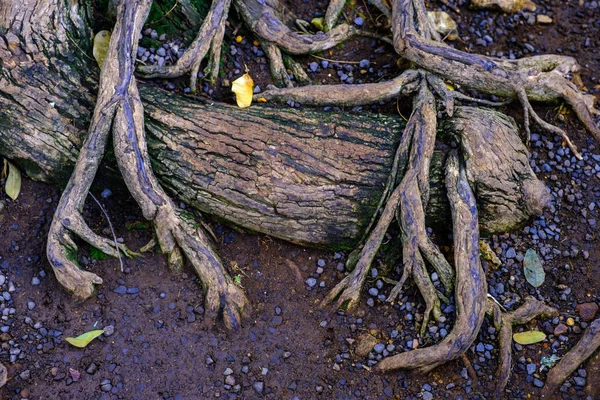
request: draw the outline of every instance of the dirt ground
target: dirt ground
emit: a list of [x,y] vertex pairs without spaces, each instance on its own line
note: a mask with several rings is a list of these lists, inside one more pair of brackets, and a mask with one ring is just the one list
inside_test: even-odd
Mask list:
[[[489,322],[467,356],[476,376],[470,375],[463,360],[449,363],[426,376],[403,372],[380,376],[371,373],[368,358],[355,355],[354,344],[361,334],[370,333],[386,345],[406,346],[395,338],[417,337],[412,318],[423,308],[414,286],[406,290],[407,302],[415,305],[409,320],[403,310],[376,299],[367,305],[368,291],[377,279],[368,282],[360,308],[348,315],[319,308],[318,303],[343,276],[338,267],[348,254],[294,246],[265,236],[242,232],[211,222],[220,256],[244,288],[252,306],[252,316],[238,333],[226,332],[221,325],[207,329],[203,326],[203,291],[193,271],[187,267],[181,275],[171,275],[164,257],[156,253],[125,262],[124,272],[115,259],[105,259],[82,245],[79,257],[85,268],[104,278],[95,297],[82,303],[75,302],[57,282],[45,258],[46,233],[60,195],[59,189],[25,179],[19,199],[13,203],[2,193],[5,206],[0,212],[0,275],[2,313],[0,362],[8,367],[9,382],[0,391],[0,399],[200,399],[209,398],[272,399],[489,398],[493,389],[497,350]],[[522,298],[531,292],[561,310],[559,321],[538,321],[530,326],[550,333],[571,316],[576,324],[563,334],[567,341],[551,337],[541,344],[515,349],[513,373],[506,398],[541,398],[538,382],[546,376],[539,369],[541,358],[554,350],[561,355],[576,343],[585,325],[575,309],[576,304],[600,301],[600,245],[596,229],[584,221],[597,217],[600,206],[600,175],[588,175],[584,185],[574,183],[570,173],[542,171],[537,175],[553,188],[573,184],[584,207],[595,201],[597,205],[582,216],[581,210],[564,202],[547,215],[561,230],[561,239],[551,244],[555,254],[545,260],[546,281],[538,292],[521,283],[510,288]],[[600,6],[595,2],[537,1],[554,23],[530,25],[525,17],[502,34],[510,18],[498,13],[475,13],[461,6],[461,14],[450,13],[460,23],[459,34],[471,40],[456,42],[456,46],[480,53],[525,56],[529,45],[542,54],[557,52],[575,57],[581,62],[583,83],[600,98]],[[152,234],[133,200],[119,184],[103,176],[92,190],[106,208],[118,237],[135,250],[147,243]],[[584,382],[572,380],[564,393],[556,393],[556,398],[600,398],[600,359],[597,355],[575,374]],[[372,40],[359,39],[326,54],[322,58],[357,62],[373,52],[354,49]],[[384,74],[367,78],[373,80],[392,77],[398,72],[391,48],[385,46],[369,60]],[[590,148],[600,155],[600,145],[589,138],[572,114],[566,113],[563,124],[580,148]],[[65,343],[65,338],[109,326],[115,331],[100,337],[83,350]],[[512,245],[519,251],[527,249],[531,236],[524,231],[496,238],[503,257]],[[92,228],[101,233],[109,225],[96,204],[89,200],[84,213]],[[515,262],[505,275],[495,271],[489,285],[497,289],[497,281],[524,280],[516,271],[521,265]],[[373,24],[362,0],[347,4],[347,17],[351,21],[360,14]],[[269,84],[268,71],[247,60],[260,87]],[[314,3],[298,5],[300,17],[311,20],[314,13]],[[487,30],[493,41],[477,41],[473,26]],[[336,80],[322,70],[311,76],[316,82]],[[558,114],[556,106],[548,106],[541,115],[552,120]],[[546,162],[547,151],[531,149],[538,153],[538,166]],[[219,84],[214,95],[231,100]],[[379,110],[395,112],[396,104],[386,104]],[[108,187],[114,193],[105,199],[98,195]],[[232,59],[224,68],[233,77]],[[311,289],[306,284],[310,277],[318,283]],[[299,59],[308,68],[314,58]],[[527,373],[529,364],[537,366],[535,374]],[[439,9],[443,3],[435,1],[429,7]],[[486,351],[482,352],[475,347],[481,342]],[[518,109],[511,112],[520,122]]]

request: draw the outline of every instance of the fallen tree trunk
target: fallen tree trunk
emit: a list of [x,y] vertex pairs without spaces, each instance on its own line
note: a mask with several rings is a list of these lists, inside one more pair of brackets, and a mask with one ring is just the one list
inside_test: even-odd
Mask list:
[[[211,215],[242,227],[300,244],[338,248],[351,248],[360,239],[375,212],[390,170],[403,125],[400,119],[386,116],[356,115],[348,119],[339,114],[319,111],[258,107],[243,110],[223,104],[202,102],[195,99],[172,95],[153,86],[141,86],[140,91],[145,105],[149,150],[154,170],[166,189],[188,204]],[[498,213],[498,208],[483,206],[482,231],[509,229],[524,222],[544,205],[543,186],[527,168],[527,151],[520,143],[510,119],[492,111],[460,108],[449,129],[466,132],[479,164],[473,163],[468,175],[478,178],[485,173],[485,155],[495,159],[494,169],[502,164],[512,171],[515,164],[521,168],[514,178],[524,190],[513,187],[501,193],[501,188],[486,186],[477,194],[489,200],[500,199],[511,213]],[[69,175],[78,153],[75,145],[82,137],[75,124],[57,129],[55,119],[42,119],[43,114],[34,115],[38,125],[24,126],[25,116],[3,99],[5,105],[0,113],[0,154],[15,161],[31,178],[62,184]],[[445,150],[437,150],[432,161],[431,196],[427,212],[431,224],[440,225],[449,222],[449,209],[441,179]],[[494,135],[473,136],[473,113],[485,118],[483,125],[496,118]],[[498,158],[496,149],[505,147],[507,142],[518,149]],[[80,106],[77,114],[85,119],[89,117],[88,111]],[[497,215],[510,217],[501,223]],[[532,186],[536,196],[530,196]]]

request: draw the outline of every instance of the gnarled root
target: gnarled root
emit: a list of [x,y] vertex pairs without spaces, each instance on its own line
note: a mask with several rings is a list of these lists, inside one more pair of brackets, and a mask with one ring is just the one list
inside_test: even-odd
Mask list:
[[424,81],[414,102],[414,109],[404,134],[411,136],[410,155],[406,171],[398,188],[400,192],[400,204],[397,214],[402,233],[403,259],[403,271],[402,278],[392,290],[387,300],[392,301],[398,296],[407,278],[412,276],[416,283],[425,301],[426,307],[420,335],[424,335],[431,313],[437,321],[441,313],[439,300],[424,263],[424,256],[435,269],[447,291],[451,291],[453,286],[454,274],[452,269],[437,247],[427,236],[425,224],[425,208],[429,200],[429,169],[434,147],[436,135],[436,110],[434,97]]
[[[394,217],[401,200],[402,190],[398,185],[388,197],[389,193],[396,183],[396,176],[400,168],[404,169],[409,154],[415,121],[412,117],[405,129],[396,153],[391,173],[383,195],[379,204],[378,209],[385,203],[384,207],[375,227],[368,237],[359,255],[353,271],[335,286],[328,294],[322,302],[322,306],[332,303],[337,299],[336,308],[340,308],[347,302],[347,309],[353,309],[359,304],[360,294],[366,278],[368,270],[380,247],[386,232]],[[298,88],[290,89],[289,92],[298,93],[304,98],[312,98],[310,94],[306,95],[305,89],[310,90],[310,86],[306,88]],[[334,94],[329,98],[330,102],[347,95],[341,90],[338,94]],[[376,90],[368,89],[365,94],[377,95]],[[399,83],[395,87],[399,92],[404,85]],[[354,262],[349,259],[348,263]],[[346,88],[351,90],[351,86]]]
[[[234,5],[247,26],[257,37],[270,62],[271,74],[277,87],[293,87],[292,82],[287,73],[285,56],[282,52],[289,54],[298,55],[327,50],[356,35],[358,31],[354,28],[346,24],[341,24],[333,28],[344,2],[335,0],[329,3],[332,9],[328,11],[326,18],[330,26],[326,29],[328,33],[308,34],[295,33],[288,24],[296,23],[295,18],[276,0],[266,2],[255,0],[235,0]],[[297,83],[308,84],[308,77],[304,71],[296,66],[292,66],[291,70],[295,74]],[[295,62],[291,60],[288,64]]]
[[102,283],[102,279],[95,274],[79,269],[76,257],[77,247],[74,241],[74,236],[78,236],[93,246],[112,256],[117,256],[119,251],[128,256],[136,255],[121,244],[117,246],[114,242],[96,235],[87,225],[83,219],[81,211],[103,155],[113,119],[118,112],[124,97],[124,91],[131,77],[140,31],[149,11],[151,2],[144,0],[136,2],[128,2],[120,7],[113,35],[101,73],[99,94],[87,137],[82,148],[73,173],[62,195],[49,230],[46,253],[49,261],[55,272],[58,281],[78,298],[85,299],[91,296],[94,289],[93,285]]
[[[401,282],[393,290],[388,300],[392,301],[398,294],[402,285],[409,276],[413,276],[426,302],[425,316],[421,330],[423,335],[431,312],[437,320],[441,313],[439,299],[427,272],[422,255],[434,266],[447,290],[452,290],[453,271],[439,250],[428,238],[425,229],[425,218],[424,205],[428,203],[429,181],[429,167],[435,141],[436,119],[434,99],[424,80],[419,93],[415,99],[414,110],[405,129],[394,164],[403,169],[407,168],[401,183],[393,191],[376,226],[363,247],[354,271],[340,282],[324,299],[323,304],[331,303],[339,296],[337,307],[349,300],[348,308],[354,308],[358,303],[367,272],[382,242],[385,233],[399,207],[400,213],[396,218],[401,221],[403,250],[404,272]],[[397,180],[393,177],[392,184]]]
[[440,343],[428,348],[418,349],[382,359],[375,367],[376,372],[383,373],[399,369],[417,369],[421,372],[427,372],[446,362],[457,358],[467,350],[475,339],[482,324],[485,313],[487,285],[479,256],[479,233],[475,199],[467,181],[464,166],[459,164],[458,155],[454,151],[450,156],[447,164],[446,181],[453,219],[454,248],[456,276],[455,285],[456,319],[453,329]]
[[196,228],[186,215],[173,204],[157,181],[151,169],[145,136],[143,107],[139,95],[136,82],[132,79],[122,108],[123,112],[118,113],[113,125],[115,152],[118,164],[126,184],[141,208],[145,218],[153,222],[158,242],[163,253],[167,254],[171,268],[176,270],[181,267],[184,254],[191,263],[199,276],[205,291],[205,324],[212,324],[222,311],[225,326],[230,329],[240,328],[242,318],[249,312],[247,300],[241,289],[234,283],[225,270],[219,258],[213,250],[206,234],[200,227]]
[[563,382],[588,358],[600,347],[600,319],[595,319],[586,329],[579,342],[564,356],[560,362],[549,371],[546,380],[546,384],[543,393],[543,397],[548,397],[552,396]]
[[214,0],[208,13],[202,24],[196,37],[175,65],[163,66],[154,65],[148,66],[140,66],[137,71],[143,76],[149,78],[174,78],[190,72],[190,91],[196,92],[196,84],[199,70],[202,61],[209,51],[211,55],[209,63],[205,72],[211,81],[215,83],[218,73],[222,45],[225,29],[225,22],[228,16],[231,0]]
[[[450,47],[442,42],[428,38],[423,32],[429,30],[419,21],[423,20],[422,0],[394,0],[392,6],[392,27],[394,46],[399,55],[411,61],[422,68],[457,84],[483,92],[513,99],[518,98],[524,107],[525,115],[525,128],[529,131],[529,115],[545,130],[568,138],[563,130],[544,121],[534,112],[529,102],[531,100],[549,102],[556,100],[563,100],[570,104],[584,126],[600,141],[600,129],[595,123],[591,114],[599,113],[593,106],[594,99],[582,94],[575,85],[566,78],[570,75],[578,73],[579,67],[574,59],[562,56],[538,56],[515,61],[507,61],[463,52]],[[566,141],[575,155],[579,155],[574,145]]]
[[389,82],[372,83],[357,85],[332,85],[310,86],[295,88],[287,88],[279,89],[270,87],[269,89],[259,94],[254,96],[255,100],[259,98],[264,98],[269,101],[283,102],[292,101],[307,105],[322,106],[328,105],[343,106],[351,106],[371,104],[392,99],[402,94],[408,94],[414,91],[418,87],[420,80],[420,74],[418,71],[408,70]]
[[196,270],[204,287],[206,298],[206,324],[212,324],[222,310],[226,327],[235,329],[240,326],[241,319],[247,311],[247,298],[227,274],[202,229],[194,227],[193,221],[175,207],[158,183],[151,169],[145,140],[143,107],[141,103],[133,69],[139,35],[150,8],[151,1],[139,0],[135,2],[123,2],[120,6],[113,35],[101,73],[100,88],[97,104],[89,134],[83,147],[73,175],[63,194],[50,229],[47,253],[59,281],[78,296],[84,298],[89,297],[93,290],[93,283],[101,283],[101,279],[93,274],[78,270],[70,252],[77,250],[71,235],[75,234],[106,253],[115,256],[120,251],[129,256],[134,255],[123,246],[116,247],[112,242],[94,234],[81,218],[80,211],[104,152],[109,132],[113,128],[116,159],[126,183],[134,197],[141,206],[144,216],[153,222],[160,247],[168,256],[169,263],[174,270],[182,268],[184,255],[188,258]]
[[557,310],[544,304],[533,297],[527,297],[524,304],[515,311],[508,313],[501,312],[499,305],[493,301],[489,302],[488,312],[493,319],[494,325],[499,334],[499,360],[498,371],[496,375],[497,381],[494,397],[500,399],[509,379],[512,366],[512,342],[513,326],[525,324],[535,318],[551,318],[559,315]]

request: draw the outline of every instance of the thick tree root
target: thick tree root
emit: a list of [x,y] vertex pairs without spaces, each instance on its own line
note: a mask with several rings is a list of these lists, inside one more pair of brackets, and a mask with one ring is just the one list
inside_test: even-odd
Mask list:
[[501,398],[509,379],[512,366],[512,343],[513,327],[519,325],[523,325],[536,318],[550,318],[558,316],[558,310],[546,305],[532,297],[527,297],[524,304],[515,311],[508,313],[503,313],[497,303],[493,301],[489,302],[488,312],[493,319],[494,325],[499,334],[499,360],[498,371],[496,375],[497,381],[494,395],[497,400]]
[[[114,242],[96,235],[86,224],[81,214],[82,209],[105,149],[113,117],[120,112],[120,107],[133,70],[132,60],[135,56],[141,27],[146,18],[150,8],[150,2],[143,0],[136,3],[129,3],[120,9],[110,45],[100,76],[100,88],[94,113],[87,137],[82,148],[73,173],[61,197],[50,227],[46,251],[48,259],[55,272],[58,281],[78,298],[85,299],[91,296],[94,290],[93,285],[102,283],[102,279],[95,274],[79,269],[76,257],[77,246],[74,241],[74,236],[78,236],[93,246],[110,255],[116,256],[120,250],[127,257],[135,254],[120,244],[117,250]],[[123,29],[130,26],[133,29]]]
[[225,22],[228,16],[231,0],[214,0],[208,13],[202,24],[196,37],[175,65],[165,66],[161,66],[155,65],[138,67],[138,72],[143,76],[147,78],[174,78],[190,72],[190,88],[192,92],[196,92],[196,84],[200,67],[202,61],[209,51],[211,55],[209,63],[205,71],[211,82],[215,82],[218,74],[221,51],[225,28]]
[[425,257],[438,273],[448,293],[453,289],[454,272],[440,251],[427,236],[425,224],[425,208],[429,200],[429,169],[435,142],[437,125],[435,101],[425,81],[414,101],[414,109],[405,132],[412,137],[410,151],[410,156],[406,171],[398,188],[401,192],[399,209],[397,211],[397,217],[402,231],[403,259],[403,271],[402,278],[392,290],[387,300],[391,302],[396,299],[408,277],[412,276],[425,300],[426,307],[421,328],[421,336],[425,334],[430,314],[437,320],[441,314],[440,303],[434,286],[427,272],[423,257]]
[[399,369],[417,369],[421,372],[427,372],[448,361],[458,358],[469,348],[479,332],[485,313],[487,286],[479,255],[479,235],[477,214],[474,196],[467,181],[464,166],[459,165],[458,155],[454,152],[450,156],[447,164],[446,181],[452,214],[454,238],[454,251],[456,274],[455,286],[456,318],[453,329],[440,343],[428,348],[418,349],[382,359],[375,367],[376,372],[383,373]]
[[408,166],[401,183],[392,193],[375,228],[365,243],[353,272],[342,280],[323,300],[323,304],[329,304],[337,298],[337,308],[349,301],[348,308],[352,309],[358,304],[360,293],[370,266],[382,242],[386,231],[399,207],[400,215],[396,218],[401,221],[403,250],[404,272],[400,283],[393,289],[388,301],[393,301],[408,276],[413,276],[426,302],[425,317],[420,331],[423,335],[431,312],[436,319],[441,315],[439,300],[424,263],[422,255],[434,266],[447,290],[452,290],[453,274],[452,269],[439,250],[426,235],[424,205],[428,203],[429,189],[429,167],[435,141],[436,127],[436,116],[434,99],[425,82],[423,82],[419,94],[415,99],[414,110],[405,129],[394,164],[403,168],[408,158]]
[[126,100],[123,104],[123,113],[117,114],[113,126],[115,155],[125,182],[134,198],[141,208],[145,218],[153,222],[158,242],[163,253],[168,255],[169,264],[173,270],[179,270],[183,262],[183,254],[187,257],[199,276],[205,291],[205,324],[209,325],[215,322],[218,315],[222,312],[225,326],[230,329],[239,329],[242,319],[249,311],[247,300],[241,288],[237,287],[225,270],[219,258],[213,250],[206,234],[201,227],[193,227],[194,221],[175,206],[159,184],[151,168],[145,136],[143,108],[138,91],[136,81],[132,79],[128,89]]
[[142,209],[145,218],[153,222],[161,251],[167,255],[172,269],[178,270],[182,262],[182,253],[188,258],[199,276],[205,291],[205,324],[212,324],[222,311],[226,328],[235,329],[240,327],[242,318],[248,313],[247,300],[241,289],[234,283],[225,270],[219,258],[213,250],[206,233],[199,227],[193,227],[194,222],[173,204],[157,181],[150,167],[144,128],[143,109],[135,82],[131,82],[127,112],[114,120],[114,139],[115,153],[121,172],[130,191]]
[[[101,283],[101,279],[93,274],[78,270],[73,261],[69,260],[69,251],[75,251],[76,247],[70,235],[74,233],[110,255],[116,255],[118,250],[111,247],[112,242],[97,236],[85,224],[79,213],[104,152],[108,134],[112,128],[116,159],[125,181],[133,196],[141,207],[145,217],[153,222],[161,250],[168,255],[169,264],[174,271],[182,268],[184,255],[189,259],[199,276],[205,291],[205,324],[211,325],[222,311],[226,328],[235,329],[240,326],[242,317],[248,312],[247,300],[242,291],[227,274],[202,229],[194,226],[194,221],[177,209],[157,182],[150,165],[145,137],[143,108],[133,73],[133,68],[140,31],[149,11],[151,2],[146,0],[134,2],[125,2],[119,8],[115,29],[101,74],[100,91],[90,133],[82,150],[73,175],[61,199],[50,230],[47,253],[60,282],[79,297],[86,298],[92,294],[93,283]],[[128,256],[133,254],[123,247],[123,253]]]
[[341,24],[326,33],[311,35],[305,35],[294,32],[284,22],[284,17],[281,13],[278,1],[242,0],[235,0],[234,5],[249,29],[259,37],[276,45],[282,50],[289,54],[299,55],[304,54],[327,50],[352,37],[357,34],[357,30],[346,24]]
[[595,319],[586,329],[580,340],[562,359],[559,363],[550,370],[547,376],[545,387],[543,393],[543,397],[550,397],[554,395],[564,381],[587,359],[600,347],[600,319]]
[[263,98],[269,101],[283,102],[292,101],[307,105],[322,106],[330,105],[341,106],[351,106],[371,104],[396,98],[399,95],[405,95],[411,93],[417,89],[420,81],[420,74],[418,71],[408,70],[397,77],[387,82],[362,84],[360,85],[332,85],[310,86],[295,88],[284,88],[282,89],[272,88],[254,96],[255,100]]

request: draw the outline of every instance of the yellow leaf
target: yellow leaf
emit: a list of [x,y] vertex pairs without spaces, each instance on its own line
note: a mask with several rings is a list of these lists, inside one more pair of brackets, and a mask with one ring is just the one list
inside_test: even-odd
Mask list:
[[238,44],[239,43],[243,40],[243,37],[240,35],[239,35],[237,36],[236,36],[235,40]]
[[108,50],[111,35],[109,31],[104,30],[97,33],[94,38],[93,43],[93,55],[97,62],[100,69],[101,69],[104,61],[106,57],[106,54]]
[[8,164],[8,174],[5,185],[5,192],[12,200],[16,200],[19,195],[21,187],[21,175],[19,170],[11,163],[5,160],[5,165]]
[[266,103],[267,101],[267,99],[263,97],[261,97],[257,99],[257,102],[262,103]]
[[85,333],[75,338],[67,337],[65,340],[72,345],[79,348],[83,348],[87,346],[91,341],[104,333],[104,330],[93,330]]
[[446,86],[449,90],[454,91],[455,89],[453,85],[447,82],[444,82]]
[[324,24],[324,18],[322,17],[318,18],[315,18],[311,20],[311,24],[316,28],[321,31],[325,32],[323,22]]
[[540,331],[528,331],[526,332],[516,333],[513,335],[513,339],[517,344],[525,345],[537,343],[542,341],[546,338],[546,334]]
[[252,78],[247,72],[244,75],[232,82],[232,90],[236,95],[236,100],[238,107],[243,108],[249,107],[252,104],[253,90],[254,83]]

